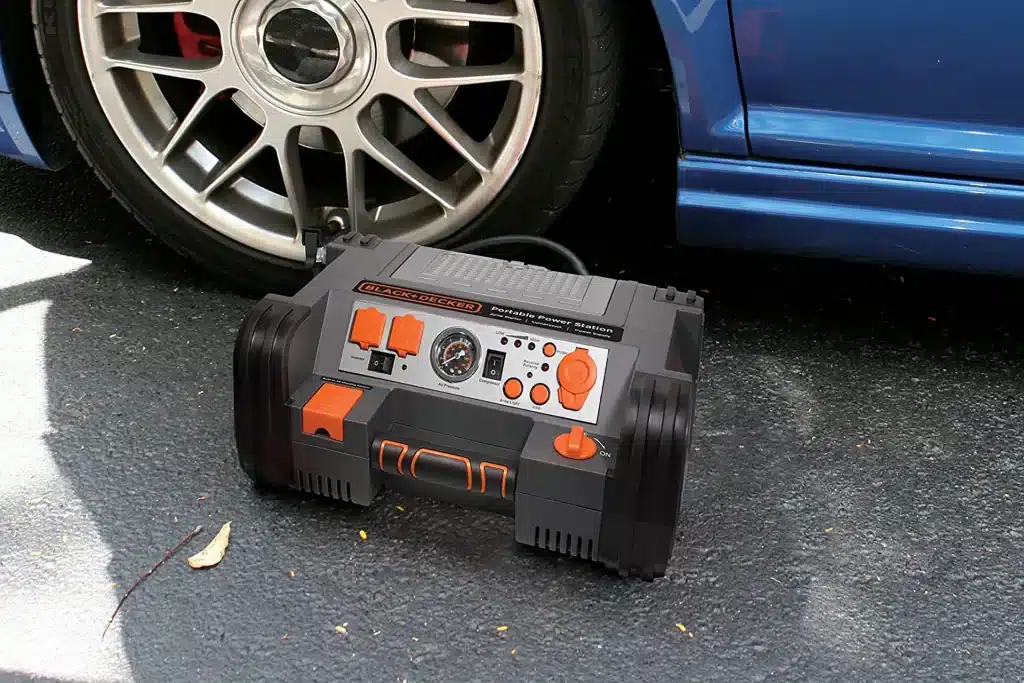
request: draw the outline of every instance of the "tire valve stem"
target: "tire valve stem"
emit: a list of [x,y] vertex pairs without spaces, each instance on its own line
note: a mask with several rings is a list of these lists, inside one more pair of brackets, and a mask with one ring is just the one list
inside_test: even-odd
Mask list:
[[326,218],[327,230],[329,234],[342,234],[347,233],[350,229],[350,222],[346,213],[344,210],[336,209],[328,213]]

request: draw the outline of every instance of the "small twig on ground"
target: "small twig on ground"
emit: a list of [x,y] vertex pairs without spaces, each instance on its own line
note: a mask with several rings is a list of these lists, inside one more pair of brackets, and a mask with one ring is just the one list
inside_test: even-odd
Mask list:
[[176,546],[166,552],[162,558],[157,562],[146,572],[137,579],[125,593],[118,603],[103,632],[102,639],[127,599],[136,588],[159,568],[163,564],[172,557],[185,545],[202,531],[202,526],[197,526],[194,530],[183,537]]

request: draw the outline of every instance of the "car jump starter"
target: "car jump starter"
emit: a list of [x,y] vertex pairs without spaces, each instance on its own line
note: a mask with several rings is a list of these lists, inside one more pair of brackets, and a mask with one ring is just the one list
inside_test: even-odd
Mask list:
[[550,270],[532,265],[349,233],[320,248],[322,271],[292,297],[268,295],[249,313],[238,334],[234,359],[235,430],[240,466],[257,483],[291,488],[368,507],[385,488],[513,516],[516,542],[599,563],[621,575],[651,580],[664,575],[672,553],[691,437],[704,324],[704,301],[693,292]]

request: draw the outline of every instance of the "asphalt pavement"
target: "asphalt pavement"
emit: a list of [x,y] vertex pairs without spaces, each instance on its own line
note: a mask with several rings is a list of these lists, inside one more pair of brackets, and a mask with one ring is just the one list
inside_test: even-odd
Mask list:
[[[175,257],[138,227],[80,165],[55,175],[0,162],[0,680],[89,681],[719,681],[1020,680],[1024,639],[1024,512],[1021,281],[758,255],[720,254],[670,248],[664,212],[645,220],[629,213],[623,196],[574,217],[568,238],[605,220],[625,220],[630,237],[651,232],[651,241],[624,253],[616,240],[578,240],[590,262],[602,273],[703,290],[708,302],[708,324],[693,455],[672,564],[665,578],[653,583],[619,580],[592,566],[515,546],[510,520],[390,493],[366,512],[298,495],[255,492],[236,463],[232,434],[231,351],[237,326],[253,301]],[[204,531],[129,597],[104,639],[102,632],[122,593],[185,534],[201,524]],[[230,520],[234,531],[227,557],[217,568],[196,572],[184,562]]]

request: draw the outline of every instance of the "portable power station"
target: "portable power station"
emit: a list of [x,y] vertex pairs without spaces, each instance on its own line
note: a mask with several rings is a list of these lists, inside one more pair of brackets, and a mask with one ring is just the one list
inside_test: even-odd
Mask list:
[[240,465],[255,482],[292,488],[368,507],[385,488],[514,516],[515,541],[599,563],[620,574],[650,580],[664,575],[672,554],[691,439],[704,326],[704,302],[695,292],[557,271],[521,263],[349,233],[320,248],[323,270],[293,297],[266,296],[246,318],[238,334],[234,358],[235,431]]

